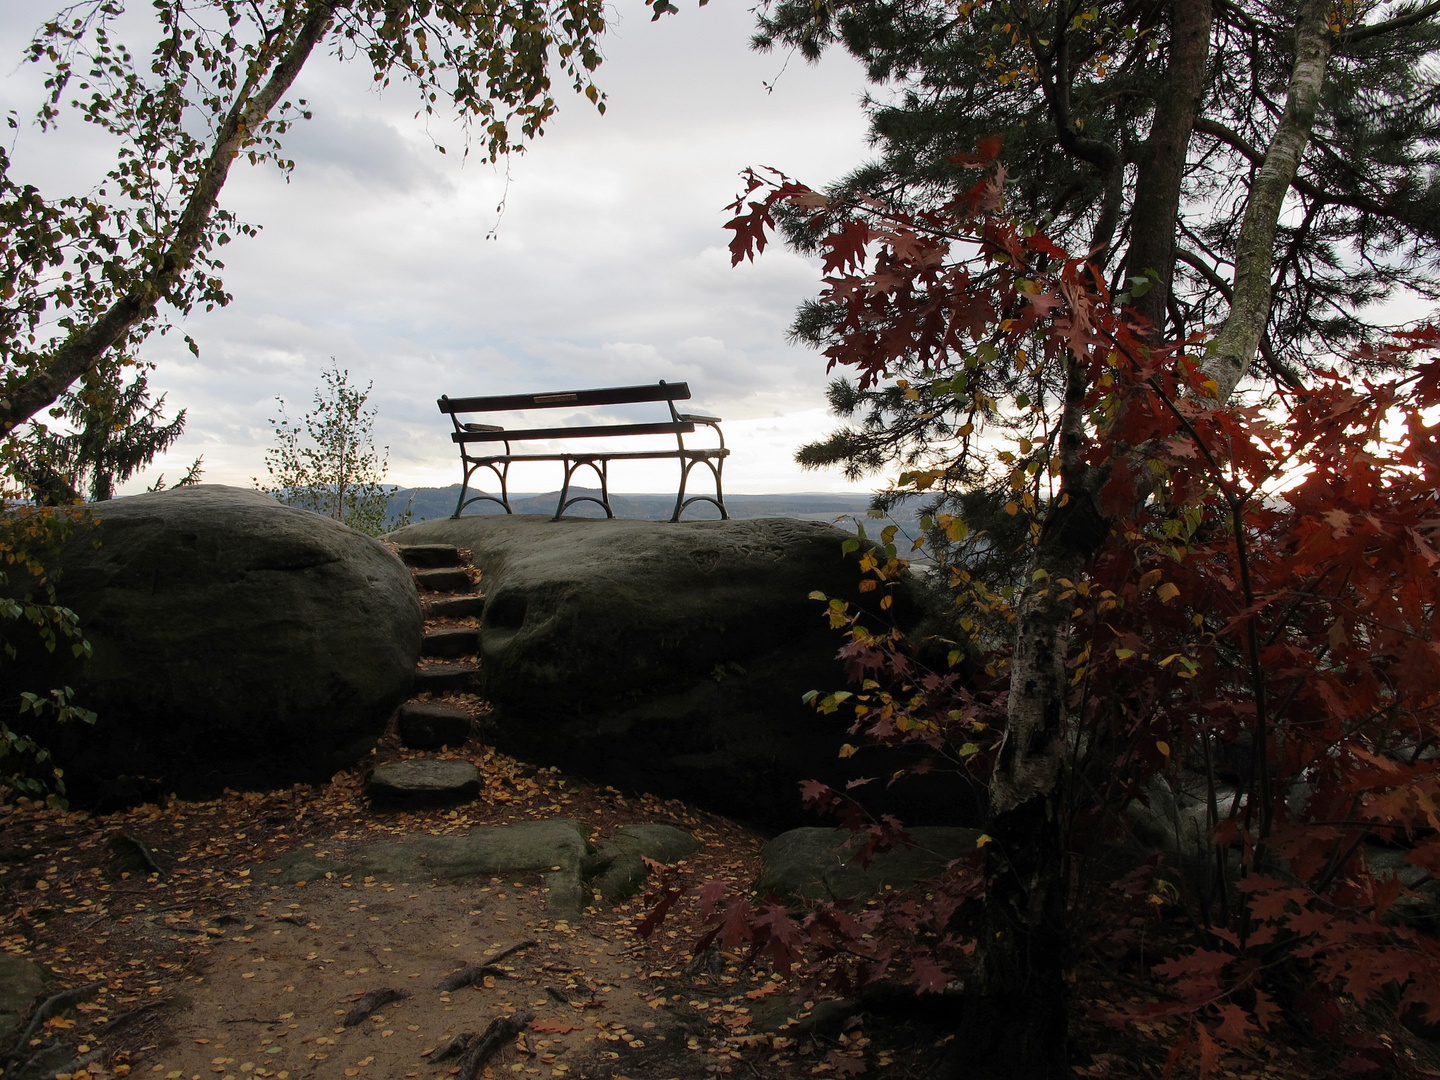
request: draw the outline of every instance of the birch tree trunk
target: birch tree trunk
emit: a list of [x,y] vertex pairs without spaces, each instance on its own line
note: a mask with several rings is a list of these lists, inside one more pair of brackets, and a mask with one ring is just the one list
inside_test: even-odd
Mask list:
[[1086,371],[1072,360],[1067,371],[1060,446],[1063,495],[1047,520],[1032,565],[1032,581],[1019,602],[1017,639],[1013,657],[1006,733],[990,784],[989,841],[985,848],[986,906],[980,950],[980,986],[968,998],[962,1053],[994,1070],[989,1075],[1029,1080],[1055,1080],[1070,1075],[1067,1048],[1068,889],[1069,863],[1059,819],[1060,792],[1067,755],[1063,736],[1069,630],[1073,599],[1062,601],[1060,579],[1075,580],[1106,529],[1092,499],[1084,460]]
[[1335,39],[1327,24],[1331,0],[1302,0],[1297,18],[1296,58],[1289,83],[1286,105],[1249,194],[1235,255],[1235,277],[1229,315],[1213,342],[1211,355],[1201,370],[1217,383],[1213,396],[1219,404],[1227,401],[1253,362],[1270,315],[1278,217],[1312,132],[1324,77]]

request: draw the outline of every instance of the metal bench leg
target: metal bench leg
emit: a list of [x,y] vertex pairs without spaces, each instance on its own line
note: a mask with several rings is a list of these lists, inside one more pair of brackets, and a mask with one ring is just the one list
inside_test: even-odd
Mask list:
[[466,504],[470,480],[475,472],[483,465],[479,462],[473,462],[462,454],[462,484],[453,518],[459,518]]
[[[608,459],[602,457],[596,458],[587,457],[573,459],[564,457],[565,475],[556,512],[552,520],[559,521],[568,505],[583,501],[595,502],[605,510],[607,517],[613,519],[615,515],[608,501]],[[581,466],[589,466],[596,472],[600,485],[601,498],[597,499],[591,496],[577,496],[572,499],[568,495],[571,480],[575,471]]]
[[679,460],[680,466],[680,477],[677,498],[671,522],[678,522],[685,505],[685,493],[689,471],[693,467],[694,461],[681,456]]
[[596,467],[594,461],[590,462],[592,468],[595,468],[600,477],[601,503],[607,514],[607,519],[613,519],[615,515],[609,501],[608,490],[608,459],[601,458],[599,468]]
[[552,520],[556,521],[560,520],[566,506],[569,487],[573,471],[579,465],[568,458],[563,458],[562,462],[564,470],[563,480],[556,512]]
[[[513,510],[508,501],[508,471],[510,463],[505,461],[503,469],[497,468],[494,463],[463,459],[468,466],[464,471],[461,490],[452,519],[461,517],[465,507],[471,503],[481,501],[491,501],[501,505],[507,514],[512,514]],[[500,497],[496,497],[482,493],[467,498],[470,482],[474,474],[482,467],[490,468],[495,474],[500,484]]]
[[498,474],[500,479],[501,495],[500,501],[507,514],[513,514],[513,510],[508,499],[508,471],[512,462],[506,461]]
[[[719,465],[705,457],[682,459],[682,469],[679,492],[671,522],[678,522],[685,508],[691,503],[704,501],[716,506],[720,513],[721,520],[729,520],[730,516],[724,504],[721,472],[724,458],[719,459]],[[685,495],[689,472],[698,464],[704,464],[711,470],[715,480],[716,496],[703,495],[693,496],[687,499]]]
[[722,483],[722,472],[725,459],[721,457],[716,464],[706,459],[714,474],[716,489],[716,502],[721,514],[721,520],[729,520],[729,515],[724,503]]
[[456,508],[452,518],[459,518],[465,502],[470,477],[474,470],[466,467],[466,463],[462,457],[462,485],[457,502]]

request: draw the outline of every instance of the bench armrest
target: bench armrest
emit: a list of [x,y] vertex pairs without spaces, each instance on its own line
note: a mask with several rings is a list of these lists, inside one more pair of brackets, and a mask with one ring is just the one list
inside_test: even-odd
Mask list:
[[485,432],[504,431],[503,426],[474,423],[465,423],[460,425],[462,430],[470,432]]
[[699,414],[677,414],[680,420],[685,421],[713,425],[721,422],[721,418],[717,417]]

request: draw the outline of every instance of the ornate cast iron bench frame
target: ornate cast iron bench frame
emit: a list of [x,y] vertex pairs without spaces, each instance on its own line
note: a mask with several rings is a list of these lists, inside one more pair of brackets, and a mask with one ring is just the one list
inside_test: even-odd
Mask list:
[[[609,461],[674,458],[680,462],[679,490],[671,521],[678,521],[685,508],[696,502],[709,502],[718,508],[723,520],[729,517],[723,501],[722,466],[730,451],[726,448],[718,417],[676,411],[675,402],[690,399],[688,384],[661,381],[657,384],[548,393],[450,399],[443,395],[438,401],[439,410],[451,416],[454,427],[451,440],[459,445],[463,472],[462,486],[454,516],[460,517],[465,507],[478,501],[493,501],[512,514],[508,492],[509,465],[522,461],[562,461],[564,476],[554,520],[559,520],[571,505],[587,501],[601,505],[610,519],[615,516],[609,502],[608,469]],[[494,412],[513,412],[562,407],[581,408],[662,401],[669,407],[670,421],[649,423],[572,425],[563,427],[507,429],[497,425],[461,421],[463,415]],[[560,439],[660,435],[673,434],[678,442],[675,449],[515,453],[511,444]],[[698,464],[709,468],[715,480],[715,495],[685,495],[691,472]],[[599,477],[600,497],[568,494],[577,469],[588,467]],[[497,476],[500,495],[480,493],[468,495],[475,472],[488,468]],[[720,444],[713,448],[686,447],[683,436],[694,433],[698,424],[713,429]],[[484,448],[503,443],[503,453],[472,453],[470,447]]]

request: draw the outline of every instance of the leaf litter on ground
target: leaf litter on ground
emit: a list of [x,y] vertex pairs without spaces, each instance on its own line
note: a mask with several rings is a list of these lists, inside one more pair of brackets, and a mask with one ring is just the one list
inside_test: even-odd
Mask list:
[[[9,901],[0,915],[0,949],[41,963],[53,976],[49,1007],[36,1012],[8,1057],[4,1076],[58,1076],[63,1080],[142,1076],[163,1080],[339,1080],[508,1075],[605,1080],[699,1080],[739,1073],[765,1080],[798,1075],[922,1077],[954,1037],[904,1021],[871,1019],[829,1036],[799,1026],[814,1001],[792,1001],[792,984],[740,954],[690,952],[704,927],[694,895],[705,880],[746,891],[757,876],[763,836],[736,823],[676,802],[590,785],[473,744],[455,753],[481,768],[484,788],[474,803],[440,810],[376,810],[363,795],[363,770],[338,775],[327,785],[142,806],[109,816],[54,810],[23,800],[0,809],[0,885]],[[688,830],[703,844],[668,880],[684,894],[662,926],[638,935],[650,912],[644,894],[610,909],[592,907],[576,922],[554,916],[537,876],[448,884],[399,884],[343,874],[292,886],[265,881],[262,864],[296,847],[329,857],[353,844],[408,833],[455,834],[486,826],[555,817],[581,821],[597,840],[623,824],[660,821]],[[1179,1033],[1164,1021],[1115,1032],[1088,1016],[1085,1006],[1114,993],[1142,1001],[1135,988],[1106,983],[1102,966],[1080,968],[1076,1034],[1091,1050],[1074,1075],[1124,1078],[1157,1076]],[[1253,1056],[1228,1055],[1225,1075],[1282,1079],[1338,1075],[1335,1064],[1273,1037],[1256,1041]],[[119,850],[144,856],[138,868],[120,869]],[[372,763],[404,755],[386,739]],[[471,1056],[487,1034],[507,1033]]]

